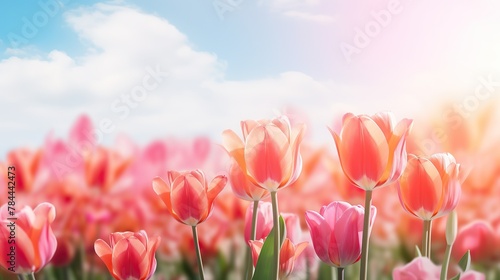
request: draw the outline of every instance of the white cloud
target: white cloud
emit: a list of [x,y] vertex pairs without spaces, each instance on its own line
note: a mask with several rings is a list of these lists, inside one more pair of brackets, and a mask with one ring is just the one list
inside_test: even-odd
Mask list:
[[[39,146],[49,131],[53,129],[60,134],[66,131],[79,114],[88,113],[98,126],[101,119],[110,119],[116,127],[115,132],[123,131],[142,142],[161,136],[172,135],[182,136],[206,133],[219,140],[221,131],[228,128],[237,129],[240,120],[250,118],[264,118],[273,116],[273,109],[283,110],[289,107],[296,108],[307,116],[312,126],[310,130],[326,141],[331,140],[325,128],[342,112],[373,113],[382,110],[393,110],[399,116],[413,116],[426,104],[421,95],[435,96],[436,92],[431,89],[419,93],[419,97],[412,91],[407,90],[413,86],[391,85],[386,88],[362,86],[343,85],[329,81],[319,81],[304,73],[288,71],[275,76],[243,81],[224,79],[225,67],[215,54],[197,50],[183,33],[165,19],[130,7],[99,4],[71,11],[65,14],[65,19],[88,49],[84,55],[73,57],[60,50],[53,50],[47,54],[30,55],[26,50],[8,50],[10,57],[0,61],[0,94],[3,106],[0,127],[7,136],[0,144],[0,155],[11,148],[26,144]],[[125,100],[137,87],[142,85],[151,71],[168,72],[168,78],[162,76],[156,88],[147,91],[147,99],[128,104]],[[275,1],[282,6],[292,5],[293,1]],[[115,133],[104,138],[106,143],[114,138]]]

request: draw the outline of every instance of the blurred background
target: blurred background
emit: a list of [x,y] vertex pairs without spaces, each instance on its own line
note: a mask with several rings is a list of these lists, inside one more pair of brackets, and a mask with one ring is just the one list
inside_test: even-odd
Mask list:
[[[350,1],[303,0],[117,1],[44,0],[0,4],[0,94],[1,98],[0,185],[5,190],[7,165],[16,165],[18,203],[33,206],[42,201],[52,202],[58,210],[55,226],[59,247],[47,278],[106,275],[101,262],[93,252],[93,242],[115,231],[146,229],[149,235],[162,235],[162,245],[158,254],[160,275],[171,275],[167,279],[189,277],[189,265],[194,259],[189,231],[169,217],[162,203],[151,190],[151,178],[166,175],[166,170],[201,168],[211,177],[227,173],[230,161],[220,146],[222,130],[238,130],[242,119],[260,119],[285,114],[295,123],[306,122],[307,132],[302,151],[305,162],[303,174],[295,184],[280,192],[280,211],[298,214],[305,232],[304,213],[338,199],[361,205],[363,194],[347,182],[340,168],[333,141],[326,127],[339,128],[343,113],[372,114],[381,111],[393,111],[398,118],[414,118],[414,126],[408,144],[408,152],[424,155],[440,152],[450,152],[471,171],[464,185],[458,212],[463,241],[454,250],[455,259],[469,247],[476,270],[487,272],[490,278],[499,277],[500,241],[500,153],[499,109],[500,103],[500,3],[492,0],[435,2],[402,0]],[[374,235],[372,276],[389,277],[394,266],[409,262],[415,254],[414,245],[420,242],[420,223],[402,211],[394,185],[375,193],[375,204],[379,209]],[[209,267],[220,267],[211,272],[217,279],[234,275],[241,265],[239,258],[232,264],[230,255],[242,251],[243,219],[248,203],[235,198],[229,187],[216,202],[214,216],[200,227],[203,251]],[[444,220],[439,218],[434,225],[433,244],[435,262],[440,264],[444,243]],[[305,279],[299,264],[295,278]],[[0,195],[0,203],[6,203],[6,195]]]

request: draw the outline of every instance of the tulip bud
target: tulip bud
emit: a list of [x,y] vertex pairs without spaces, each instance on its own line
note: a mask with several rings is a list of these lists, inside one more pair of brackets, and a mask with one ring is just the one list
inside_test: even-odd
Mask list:
[[446,226],[446,239],[447,245],[451,246],[454,242],[456,238],[457,234],[457,216],[456,211],[452,211],[448,216]]

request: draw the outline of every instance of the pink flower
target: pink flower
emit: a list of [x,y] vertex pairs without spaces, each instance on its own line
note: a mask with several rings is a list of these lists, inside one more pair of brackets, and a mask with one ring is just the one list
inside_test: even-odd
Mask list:
[[168,171],[168,180],[166,182],[159,177],[153,178],[153,189],[166,205],[167,209],[176,220],[187,225],[194,226],[206,220],[209,216],[212,210],[214,201],[216,197],[223,189],[228,179],[224,176],[220,175],[216,177],[208,184],[202,171],[200,170],[182,172],[172,171]]
[[227,130],[223,132],[223,145],[230,155],[237,163],[243,172],[255,184],[269,191],[274,192],[295,182],[300,174],[302,167],[302,160],[299,151],[299,147],[303,137],[305,127],[302,125],[291,127],[289,120],[286,116],[282,116],[271,120],[261,120],[257,121],[249,120],[241,122],[241,127],[243,134],[243,140],[238,137],[232,130]]
[[458,233],[452,252],[454,259],[458,260],[470,249],[471,259],[473,262],[490,261],[493,257],[498,248],[495,245],[495,237],[493,229],[491,226],[483,221],[476,221],[463,227]]
[[398,179],[406,164],[406,138],[412,124],[412,120],[404,119],[396,125],[393,113],[382,112],[372,116],[362,115],[356,116],[350,113],[344,115],[342,129],[339,134],[330,130],[334,138],[343,171],[350,181],[358,187],[365,190],[370,190],[390,184]]
[[441,153],[426,157],[420,157],[413,155],[408,155],[408,164],[401,177],[398,192],[401,204],[406,211],[414,216],[424,220],[431,220],[445,215],[452,211],[458,204],[461,194],[461,184],[464,180],[465,174],[461,169],[460,164],[456,163],[455,159],[450,153]]
[[[335,201],[321,208],[320,213],[313,211],[306,211],[306,221],[309,228],[315,252],[322,261],[332,266],[339,267],[345,267],[354,263],[360,259],[361,253],[363,226],[364,209],[361,205],[353,206],[346,202]],[[371,211],[370,223],[372,226],[376,215],[376,208],[372,206]]]
[[[403,266],[398,267],[393,270],[393,280],[439,280],[441,272],[441,266],[434,264],[429,258],[423,257],[417,257],[407,264]],[[464,280],[484,280],[486,275],[475,271],[470,270],[461,273],[460,279]]]
[[149,241],[146,232],[142,230],[136,233],[130,232],[118,232],[110,234],[110,246],[102,239],[96,240],[94,246],[96,253],[105,264],[112,276],[118,280],[145,280],[150,279],[156,269],[157,263],[155,257],[155,252],[160,242],[160,237],[156,237]]
[[[309,242],[304,242],[294,245],[290,239],[285,238],[280,250],[280,254],[279,279],[286,279],[293,271],[295,264],[295,262],[300,255],[307,246]],[[263,246],[263,240],[259,240],[257,241],[248,241],[252,251],[252,257],[254,265],[256,267],[260,252]]]
[[[0,208],[0,219],[1,221],[0,234],[2,245],[0,255],[0,265],[8,270],[11,265],[15,266],[11,271],[17,274],[36,272],[43,268],[52,259],[57,247],[57,241],[51,227],[56,215],[55,207],[49,203],[41,203],[33,210],[28,205],[20,211],[16,213],[17,220],[13,221],[8,219],[10,216],[7,203]],[[11,253],[13,247],[15,250],[15,260],[14,264],[9,264],[10,258],[9,253]],[[15,239],[8,238],[12,236],[12,229],[15,233]]]

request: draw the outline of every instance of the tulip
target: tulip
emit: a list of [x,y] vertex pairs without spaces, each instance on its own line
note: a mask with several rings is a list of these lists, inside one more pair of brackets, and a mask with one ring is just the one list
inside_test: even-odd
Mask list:
[[288,186],[297,180],[302,168],[302,160],[299,151],[299,146],[302,140],[305,128],[303,124],[292,128],[286,115],[270,120],[258,120],[260,121],[247,120],[241,122],[241,127],[243,134],[243,140],[238,137],[235,132],[231,130],[227,130],[223,132],[223,145],[230,155],[237,163],[241,169],[253,183],[271,192],[276,192],[277,190]]
[[111,275],[118,280],[149,280],[156,270],[157,263],[155,257],[155,252],[159,245],[160,241],[160,237],[156,237],[149,241],[146,232],[142,230],[136,233],[132,232],[118,232],[110,234],[110,246],[102,239],[95,240],[94,247],[96,253],[105,264]]
[[458,260],[470,249],[471,260],[474,262],[480,262],[485,263],[494,259],[494,255],[498,248],[495,245],[495,234],[491,225],[483,221],[475,221],[463,227],[459,232],[456,239],[453,251],[453,255],[456,260]]
[[251,201],[259,201],[269,195],[269,193],[267,190],[260,187],[252,182],[249,178],[243,171],[236,161],[233,161],[230,168],[229,177],[229,181],[234,194],[239,198],[244,200]]
[[[357,262],[361,256],[362,239],[364,211],[363,206],[353,206],[346,202],[339,201],[335,201],[321,208],[320,213],[313,211],[306,211],[306,222],[309,228],[314,249],[318,257],[327,264],[339,268],[341,272],[347,266]],[[365,230],[370,231],[376,215],[376,208],[371,205],[372,209],[370,219],[370,228]]]
[[299,147],[303,137],[305,129],[305,125],[300,125],[292,127],[286,116],[281,116],[271,120],[261,120],[257,121],[251,120],[241,121],[241,127],[243,136],[243,140],[238,137],[235,132],[231,130],[227,130],[223,132],[223,146],[238,165],[251,182],[270,192],[273,209],[273,227],[276,231],[274,243],[273,275],[269,278],[278,280],[278,268],[280,261],[279,246],[280,242],[279,237],[279,216],[277,195],[277,191],[288,186],[297,180],[302,169],[302,159],[299,151]]
[[[435,265],[429,258],[425,257],[417,257],[409,263],[404,266],[398,267],[393,270],[393,280],[405,280],[409,279],[418,280],[436,280],[440,279],[440,274],[441,268],[439,265]],[[472,270],[468,270],[468,271],[461,273],[460,279],[475,280],[484,280],[486,275]]]
[[[394,114],[385,112],[372,116],[362,115],[356,116],[350,113],[344,115],[342,127],[339,134],[331,130],[336,146],[342,168],[347,178],[358,187],[365,190],[365,208],[364,227],[368,228],[372,198],[372,190],[391,184],[399,178],[406,164],[406,138],[412,125],[412,120],[404,119],[396,125]],[[369,244],[369,234],[365,231],[362,238],[362,251],[360,271],[360,279],[367,279],[367,263]]]
[[168,181],[166,182],[159,177],[153,178],[153,189],[160,197],[166,205],[169,212],[176,220],[192,227],[192,231],[195,249],[198,261],[198,267],[201,280],[204,279],[203,267],[197,230],[196,226],[207,219],[210,215],[215,198],[223,189],[227,182],[227,177],[220,175],[215,177],[208,186],[204,173],[200,170],[182,172],[172,171],[168,171]]
[[169,213],[178,221],[187,225],[194,226],[206,220],[209,216],[212,210],[214,201],[216,197],[223,189],[227,181],[227,177],[220,175],[214,178],[209,185],[208,185],[202,170],[196,170],[194,171],[184,172],[168,171],[168,180],[165,182],[162,178],[158,177],[153,179],[153,189],[166,205]]
[[[295,245],[292,242],[289,238],[285,238],[281,246],[280,251],[279,277],[279,279],[285,279],[292,273],[297,259],[307,246],[309,242],[302,242]],[[261,250],[264,244],[262,240],[252,240],[248,242],[252,251],[252,257],[254,266],[256,267],[259,256]]]
[[[0,235],[2,244],[0,258],[0,265],[11,272],[18,274],[32,274],[40,270],[52,259],[57,247],[57,241],[51,227],[56,215],[55,207],[51,204],[46,202],[38,205],[34,210],[30,207],[26,206],[16,213],[17,220],[11,220],[11,208],[5,203],[0,209],[0,221],[1,219]],[[13,264],[9,264],[12,248],[14,248],[15,254],[15,260]]]
[[423,252],[425,256],[430,257],[430,243],[431,221],[436,218],[443,216],[454,210],[459,201],[461,193],[461,184],[465,177],[465,172],[462,171],[460,164],[456,163],[455,159],[450,153],[441,153],[426,157],[422,157],[410,154],[408,157],[408,164],[401,177],[398,192],[400,201],[404,209],[409,213],[423,220],[424,224]]

